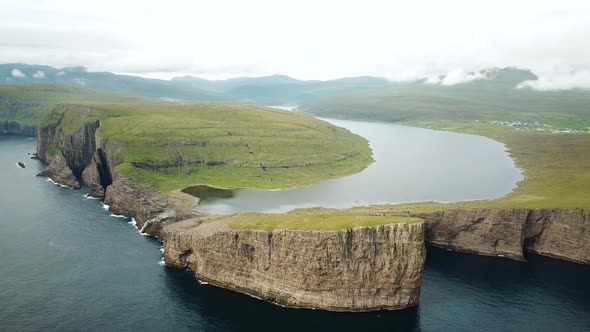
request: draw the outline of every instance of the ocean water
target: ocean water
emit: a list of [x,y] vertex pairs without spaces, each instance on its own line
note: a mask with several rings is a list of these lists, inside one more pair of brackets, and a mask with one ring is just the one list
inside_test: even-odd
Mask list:
[[[429,248],[420,305],[414,308],[392,312],[352,313],[333,313],[316,310],[287,309],[227,290],[197,283],[190,272],[171,269],[161,265],[162,254],[157,240],[140,234],[127,218],[114,217],[102,207],[102,202],[84,197],[85,191],[63,188],[34,175],[43,168],[39,161],[29,160],[27,153],[35,150],[35,140],[26,137],[0,134],[0,331],[7,331],[356,331],[590,331],[590,267],[534,256],[526,264],[498,258],[481,257]],[[18,168],[17,161],[26,162],[26,169]]]

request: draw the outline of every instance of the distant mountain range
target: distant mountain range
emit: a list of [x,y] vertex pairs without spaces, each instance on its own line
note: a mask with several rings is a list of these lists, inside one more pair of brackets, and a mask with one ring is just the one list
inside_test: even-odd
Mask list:
[[[90,72],[84,67],[53,68],[49,66],[12,63],[10,64],[0,64],[0,84],[54,83],[129,94],[172,101],[190,102],[207,101],[229,101],[261,104],[266,105],[291,104],[301,104],[335,96],[369,92],[424,85],[458,85],[467,89],[507,88],[512,89],[522,82],[528,80],[536,80],[537,76],[530,71],[513,68],[493,68],[475,72],[460,74],[452,73],[434,78],[403,82],[392,82],[382,78],[366,76],[344,78],[324,81],[314,80],[299,80],[283,75],[275,75],[260,77],[242,77],[223,80],[210,80],[189,76],[177,77],[170,80],[152,79],[128,75],[121,75],[108,72]],[[460,84],[474,82],[478,84]]]

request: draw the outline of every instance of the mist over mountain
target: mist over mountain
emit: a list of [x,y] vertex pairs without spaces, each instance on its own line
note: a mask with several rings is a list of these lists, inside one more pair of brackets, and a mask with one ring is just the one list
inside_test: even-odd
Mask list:
[[535,88],[539,78],[532,71],[513,67],[499,68],[489,68],[474,72],[452,71],[445,75],[409,81],[393,82],[382,78],[369,76],[349,77],[326,81],[314,80],[300,80],[284,75],[274,75],[258,77],[240,77],[221,80],[209,80],[192,76],[182,76],[167,80],[148,78],[138,76],[122,75],[109,72],[90,72],[84,67],[74,67],[56,68],[49,66],[13,63],[0,65],[0,84],[54,83],[129,94],[171,101],[186,102],[221,101],[229,101],[267,105],[290,104],[303,104],[317,100],[335,97],[411,88],[428,91],[455,91],[455,93],[468,92],[472,94],[476,91],[483,93],[506,91],[518,94],[517,90],[530,90]]

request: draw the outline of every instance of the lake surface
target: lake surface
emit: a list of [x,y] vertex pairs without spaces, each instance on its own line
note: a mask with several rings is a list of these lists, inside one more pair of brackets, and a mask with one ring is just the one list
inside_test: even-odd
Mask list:
[[[42,169],[39,162],[28,159],[27,153],[35,150],[35,140],[26,137],[0,134],[0,289],[0,330],[5,331],[139,331],[417,331],[590,331],[590,267],[534,256],[527,263],[461,254],[429,248],[420,303],[419,307],[401,311],[353,314],[283,308],[237,293],[197,283],[191,273],[167,268],[161,265],[160,244],[152,238],[140,235],[128,219],[112,217],[99,201],[85,198],[85,191],[60,187],[34,175]],[[17,166],[18,160],[27,163],[24,170]]]
[[[435,201],[452,202],[470,200],[496,198],[511,192],[523,177],[520,171],[509,156],[504,145],[496,141],[479,136],[425,129],[385,123],[324,119],[335,125],[345,128],[368,139],[373,152],[374,163],[361,172],[350,176],[323,181],[309,186],[276,191],[249,189],[233,190],[233,197],[222,199],[203,200],[198,208],[202,212],[217,214],[226,214],[245,211],[268,212],[284,212],[297,208],[323,206],[321,207],[343,208],[366,205],[423,201]],[[198,189],[203,192],[202,186]]]

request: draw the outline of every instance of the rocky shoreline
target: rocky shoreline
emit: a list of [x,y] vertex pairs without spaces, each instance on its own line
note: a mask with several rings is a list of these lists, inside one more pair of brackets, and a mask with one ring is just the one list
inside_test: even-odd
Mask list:
[[121,163],[119,143],[97,137],[96,130],[101,124],[97,121],[87,124],[73,134],[63,133],[57,124],[37,130],[37,153],[40,159],[48,163],[48,169],[41,174],[51,177],[55,182],[78,188],[83,184],[94,188],[94,195],[103,199],[113,213],[134,218],[142,232],[159,237],[165,247],[165,261],[168,266],[191,269],[199,280],[291,307],[323,309],[337,311],[363,311],[406,308],[418,303],[425,254],[424,243],[453,250],[481,255],[502,257],[524,261],[527,252],[590,265],[590,212],[586,209],[503,209],[453,210],[415,214],[425,223],[411,224],[393,224],[336,231],[304,231],[284,230],[278,231],[232,230],[223,225],[212,226],[194,219],[194,212],[181,199],[164,195],[118,175],[115,166]]

